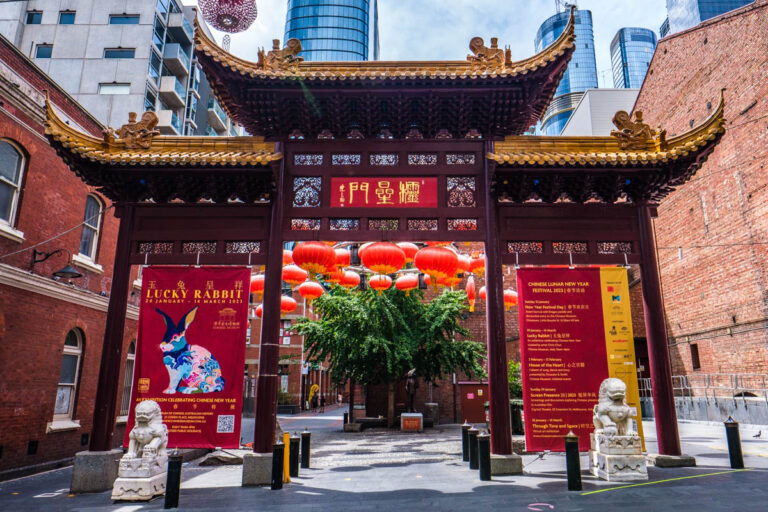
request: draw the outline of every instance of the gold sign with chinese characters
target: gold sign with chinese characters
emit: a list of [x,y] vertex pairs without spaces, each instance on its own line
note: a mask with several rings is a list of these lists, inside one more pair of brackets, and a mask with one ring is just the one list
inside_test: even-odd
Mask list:
[[367,178],[345,177],[336,177],[331,179],[331,207],[359,207],[434,208],[438,206],[438,178],[410,177],[381,177]]

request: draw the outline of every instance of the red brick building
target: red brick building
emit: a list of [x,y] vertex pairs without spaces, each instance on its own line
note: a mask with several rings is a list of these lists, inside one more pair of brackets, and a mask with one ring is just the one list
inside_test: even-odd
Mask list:
[[726,133],[710,157],[693,178],[661,203],[656,228],[673,375],[720,374],[768,374],[768,119],[768,0],[758,0],[752,4],[707,21],[693,28],[662,39],[658,45],[636,105],[650,125],[666,128],[669,136],[682,133],[705,120],[718,102],[721,89],[725,88]]
[[[84,183],[62,162],[45,138],[45,92],[58,114],[87,133],[100,135],[102,127],[98,122],[8,41],[0,36],[0,359],[4,367],[0,388],[4,400],[0,401],[0,480],[30,469],[39,469],[69,462],[76,452],[87,448],[92,420],[118,225],[105,198]],[[135,336],[137,309],[131,306],[123,351],[124,361]],[[69,263],[83,276],[76,278],[52,278],[52,274]],[[122,441],[123,426],[118,422],[116,440]],[[130,379],[120,376],[130,394]]]

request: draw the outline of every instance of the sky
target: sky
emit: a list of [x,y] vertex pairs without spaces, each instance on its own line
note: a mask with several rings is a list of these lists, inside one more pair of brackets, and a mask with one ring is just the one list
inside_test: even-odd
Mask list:
[[[463,60],[469,52],[468,43],[473,36],[482,36],[488,45],[491,37],[498,37],[500,47],[511,46],[513,60],[520,60],[535,54],[534,41],[537,29],[544,20],[556,12],[555,0],[378,0],[381,60]],[[657,33],[666,16],[666,0],[579,0],[579,9],[592,10],[598,73],[600,86],[612,87],[612,76],[610,70],[610,41],[621,27],[648,27]],[[272,39],[283,39],[287,0],[257,0],[259,15],[251,28],[242,33],[232,35],[231,53],[248,60],[256,60],[259,47],[271,48]],[[221,42],[224,33],[215,32],[217,41]],[[187,5],[195,4],[196,0],[182,0]]]

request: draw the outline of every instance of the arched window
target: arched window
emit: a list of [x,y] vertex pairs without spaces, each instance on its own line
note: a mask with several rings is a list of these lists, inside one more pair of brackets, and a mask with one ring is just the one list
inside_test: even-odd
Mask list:
[[136,342],[134,339],[129,346],[127,355],[123,386],[119,416],[127,416],[130,411],[130,404],[134,370],[136,346]]
[[13,144],[5,140],[0,140],[0,223],[12,226],[15,222],[16,214],[20,192],[24,165],[24,157],[20,150]]
[[87,198],[79,251],[79,255],[95,262],[98,243],[103,209],[101,201],[93,195],[89,195]]
[[69,331],[65,339],[54,413],[54,420],[64,420],[72,418],[79,379],[79,373],[83,351],[84,339],[83,332],[76,328]]

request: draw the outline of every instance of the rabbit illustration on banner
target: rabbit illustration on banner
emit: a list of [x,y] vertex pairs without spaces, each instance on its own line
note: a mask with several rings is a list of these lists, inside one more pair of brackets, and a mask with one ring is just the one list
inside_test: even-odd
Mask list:
[[218,392],[224,390],[224,381],[220,365],[210,352],[200,345],[190,345],[187,341],[185,336],[188,328],[195,318],[198,309],[196,305],[176,323],[170,316],[158,308],[155,309],[164,319],[166,326],[166,332],[160,344],[161,349],[164,354],[163,361],[168,371],[170,380],[168,388],[163,392],[167,394],[173,394],[178,391],[184,394]]

